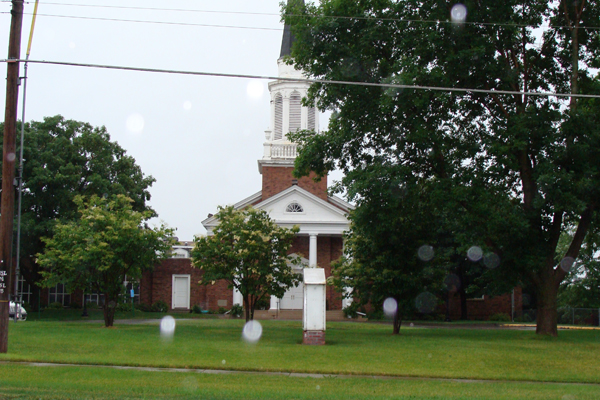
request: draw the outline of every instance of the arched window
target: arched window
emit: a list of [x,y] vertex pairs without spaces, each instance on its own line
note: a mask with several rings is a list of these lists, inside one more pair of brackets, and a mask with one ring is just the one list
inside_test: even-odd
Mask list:
[[299,92],[295,91],[290,95],[289,126],[289,132],[295,132],[301,129],[301,96]]
[[283,97],[278,93],[275,97],[275,108],[274,135],[273,140],[282,140],[283,122]]
[[296,202],[291,202],[286,208],[286,212],[291,213],[300,213],[304,212],[303,208],[300,204]]

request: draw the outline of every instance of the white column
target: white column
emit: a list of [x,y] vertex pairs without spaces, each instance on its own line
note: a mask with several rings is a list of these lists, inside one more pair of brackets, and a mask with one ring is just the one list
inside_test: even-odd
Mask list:
[[238,289],[234,287],[233,292],[233,303],[234,305],[238,304],[242,306],[243,306],[243,298],[241,293]]
[[318,266],[317,265],[317,234],[315,233],[311,233],[309,237],[310,237],[309,244],[309,267],[313,268]]
[[278,310],[279,308],[279,300],[276,296],[272,295],[270,297],[270,310]]
[[282,138],[287,140],[286,137],[287,133],[289,133],[289,121],[290,105],[290,101],[289,92],[288,94],[287,92],[283,94],[283,101],[282,130]]

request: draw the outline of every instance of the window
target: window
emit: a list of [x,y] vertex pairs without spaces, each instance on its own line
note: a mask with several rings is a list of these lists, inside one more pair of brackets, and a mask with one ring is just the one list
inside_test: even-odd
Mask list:
[[283,97],[278,93],[275,97],[275,112],[274,119],[275,117],[274,126],[274,135],[273,140],[282,140],[283,122]]
[[18,290],[18,296],[21,296],[21,301],[28,303],[30,303],[31,297],[32,294],[30,285],[26,283],[22,275],[19,277]]
[[289,126],[289,131],[293,133],[301,129],[301,94],[295,91],[290,95]]
[[71,294],[65,290],[65,284],[57,284],[56,286],[49,289],[49,296],[48,300],[49,304],[55,303],[59,303],[65,306],[69,306],[71,302]]
[[303,208],[300,204],[296,202],[291,202],[286,208],[286,212],[291,213],[302,213],[304,212]]

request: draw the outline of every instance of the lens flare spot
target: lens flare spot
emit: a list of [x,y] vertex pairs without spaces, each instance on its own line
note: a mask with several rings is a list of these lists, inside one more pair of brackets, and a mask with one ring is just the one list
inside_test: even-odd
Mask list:
[[189,101],[185,101],[183,104],[183,109],[187,111],[191,110],[192,106],[192,103]]
[[383,303],[383,310],[385,315],[390,318],[394,317],[398,308],[398,306],[397,301],[393,298],[389,297],[391,298],[384,299],[386,300]]
[[490,269],[494,269],[500,265],[500,258],[497,254],[493,253],[487,253],[483,258],[483,262],[486,267]]
[[433,259],[435,254],[434,249],[432,246],[428,245],[422,245],[418,250],[418,257],[423,261],[429,261]]
[[434,311],[437,306],[437,300],[436,296],[429,292],[424,292],[419,294],[415,300],[415,305],[418,311],[424,314],[428,314]]
[[160,323],[160,333],[162,338],[165,339],[172,339],[173,336],[175,331],[176,323],[175,319],[171,316],[167,316],[163,317]]
[[247,95],[251,98],[257,99],[261,97],[263,97],[262,96],[264,92],[264,85],[262,81],[260,80],[251,80],[247,85]]
[[573,266],[575,262],[575,259],[571,257],[566,257],[562,259],[560,263],[560,268],[564,270],[565,272],[569,272],[570,270]]
[[141,134],[144,128],[145,122],[143,116],[137,113],[134,113],[129,116],[126,121],[126,126],[129,132],[133,133],[134,134]]
[[261,324],[257,321],[252,320],[247,322],[244,326],[242,334],[242,339],[249,343],[256,343],[261,338],[262,334],[262,328]]
[[467,8],[465,5],[458,3],[453,6],[451,10],[451,19],[453,23],[457,23],[461,24],[465,22],[466,21],[467,13]]
[[467,257],[470,261],[475,262],[477,262],[482,259],[483,255],[483,252],[481,248],[477,246],[473,246],[468,249],[467,253]]

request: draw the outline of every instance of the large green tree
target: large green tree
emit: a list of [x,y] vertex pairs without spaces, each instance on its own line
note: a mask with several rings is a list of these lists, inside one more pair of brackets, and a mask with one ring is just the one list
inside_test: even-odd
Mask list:
[[[303,6],[294,3],[284,8],[284,17],[296,38],[291,61],[309,76],[329,81],[406,85],[391,87],[340,84],[324,82],[311,85],[307,102],[317,102],[320,109],[335,111],[327,131],[319,135],[304,131],[292,137],[301,145],[296,165],[299,174],[320,173],[339,168],[346,173],[341,186],[358,199],[369,178],[361,174],[364,165],[378,164],[395,168],[399,180],[431,184],[433,201],[457,229],[455,241],[465,247],[478,241],[500,258],[500,266],[485,272],[505,283],[530,282],[537,295],[537,333],[557,335],[557,292],[567,273],[562,258],[576,258],[597,212],[600,195],[600,107],[597,99],[536,95],[548,92],[571,94],[600,94],[596,68],[600,66],[600,0],[464,1],[465,11],[451,11],[456,2],[437,0],[325,0],[316,5]],[[577,227],[565,253],[556,252],[561,231],[573,226]],[[465,89],[459,90],[417,90],[413,86]]]
[[[149,188],[155,180],[150,176],[145,176],[133,158],[117,143],[112,141],[105,127],[94,127],[87,123],[66,119],[59,115],[25,124],[23,187],[21,235],[21,272],[26,281],[33,286],[40,279],[38,266],[35,262],[35,255],[43,251],[44,243],[40,238],[52,236],[55,224],[77,219],[77,206],[73,201],[76,195],[90,196],[94,194],[100,196],[122,194],[133,200],[133,208],[137,211],[152,210],[146,203],[150,198]],[[37,290],[33,290],[33,295],[37,297]]]
[[242,295],[246,321],[252,320],[255,308],[259,301],[271,295],[281,298],[290,287],[298,285],[301,276],[293,272],[292,265],[301,260],[287,255],[299,228],[288,229],[279,226],[271,219],[266,211],[251,208],[237,210],[232,206],[220,207],[216,217],[220,222],[211,235],[195,238],[195,246],[192,252],[192,265],[203,270],[202,284],[208,285],[220,280],[226,281],[230,289],[236,288]]
[[133,200],[123,195],[119,195],[106,198],[93,195],[89,199],[82,196],[76,196],[74,200],[78,210],[79,217],[75,220],[56,223],[52,237],[44,237],[45,251],[37,255],[37,261],[42,268],[41,274],[43,278],[41,284],[47,288],[63,282],[70,290],[79,289],[104,295],[104,318],[106,327],[113,326],[115,308],[124,292],[124,282],[126,278],[131,281],[140,279],[143,272],[152,269],[156,263],[168,256],[174,243],[173,230],[164,226],[152,228],[145,225],[145,221],[154,216],[151,211],[133,211]]

